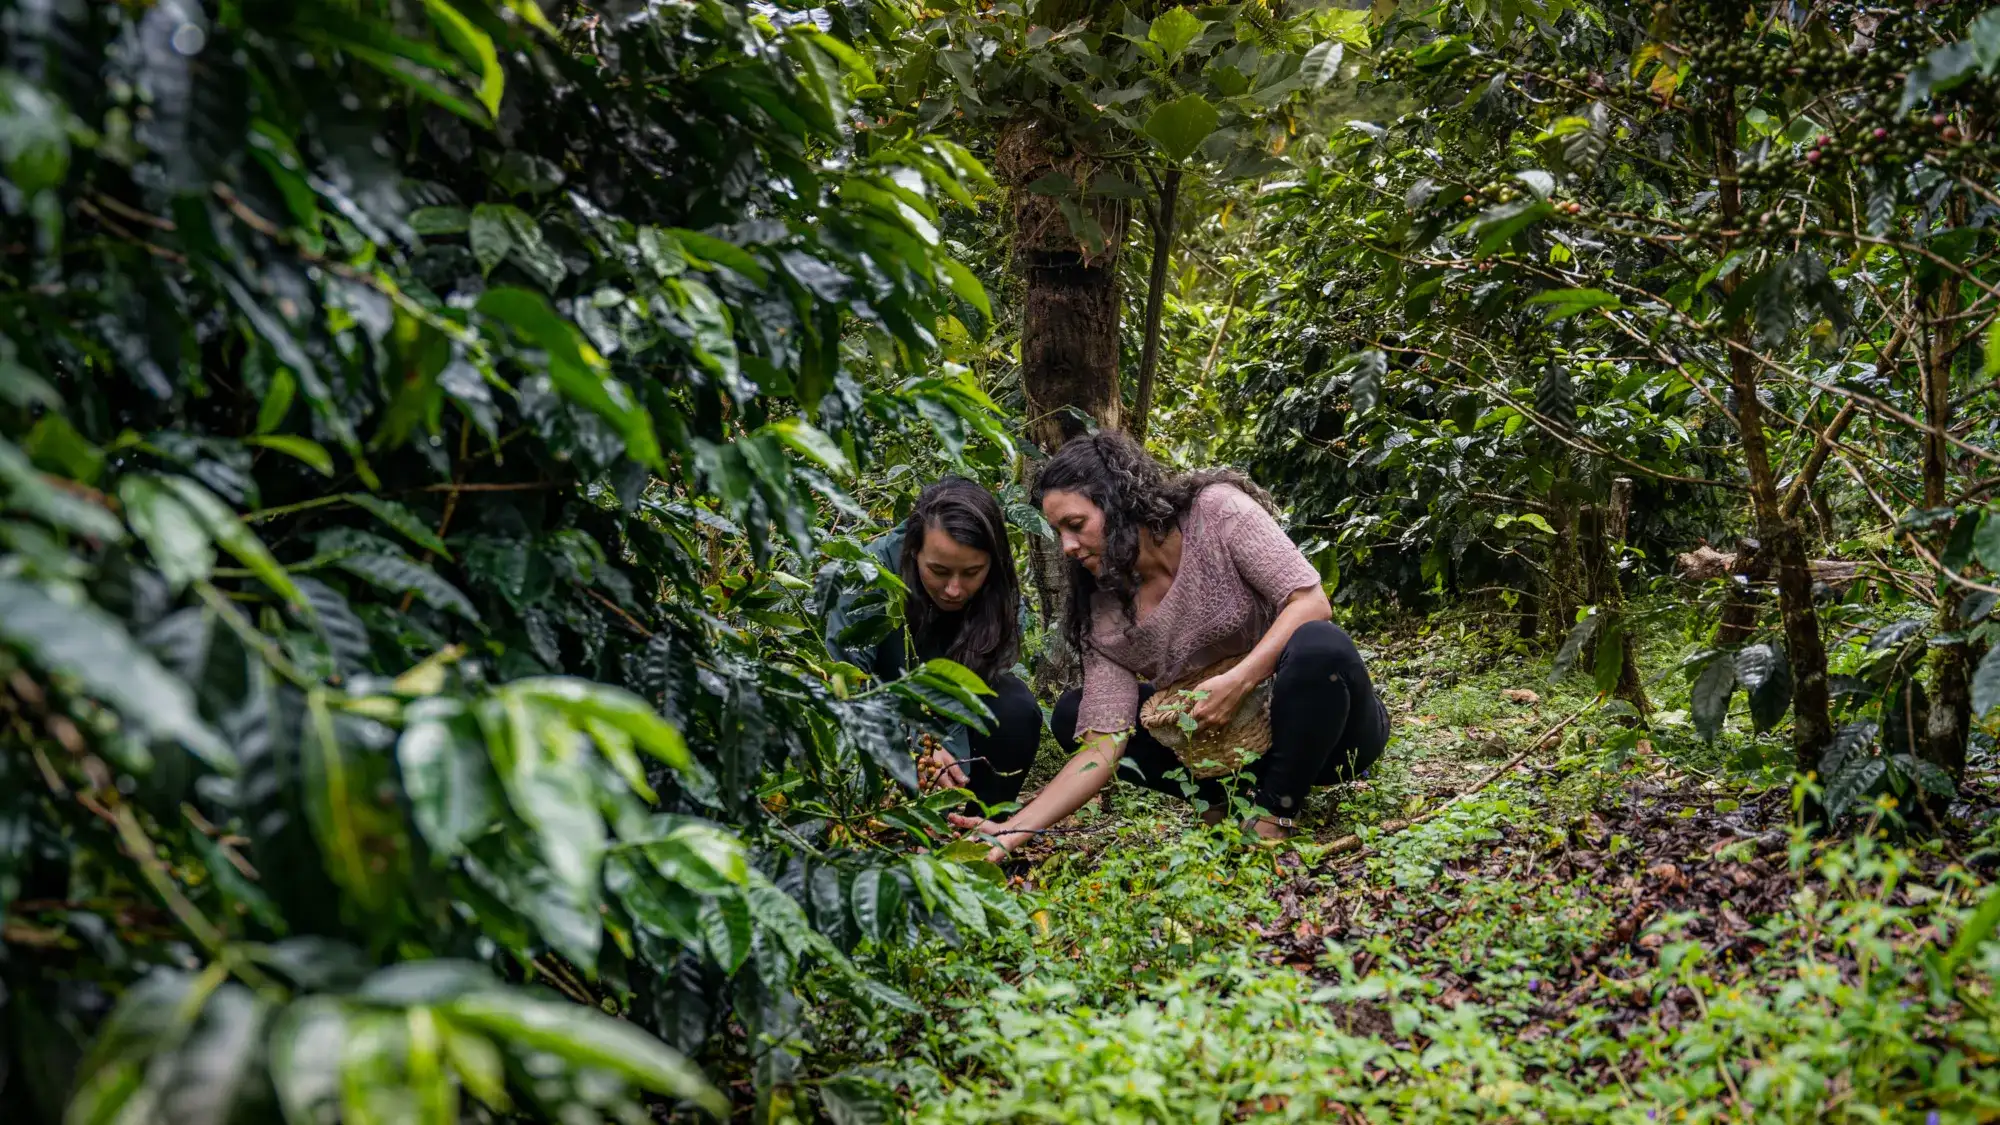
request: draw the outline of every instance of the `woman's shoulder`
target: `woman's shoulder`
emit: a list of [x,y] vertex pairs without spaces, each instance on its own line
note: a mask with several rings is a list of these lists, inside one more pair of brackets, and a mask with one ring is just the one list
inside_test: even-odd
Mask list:
[[1199,516],[1232,516],[1245,513],[1264,510],[1261,504],[1240,486],[1228,481],[1215,481],[1206,485],[1197,493],[1191,505],[1192,511]]

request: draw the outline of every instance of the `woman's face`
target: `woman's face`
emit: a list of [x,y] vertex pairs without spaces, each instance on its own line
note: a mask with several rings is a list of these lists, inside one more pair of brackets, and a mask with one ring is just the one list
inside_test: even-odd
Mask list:
[[954,612],[964,609],[982,588],[990,573],[991,559],[987,552],[959,543],[941,528],[933,525],[926,528],[917,558],[917,569],[926,595],[943,612]]
[[1102,510],[1085,495],[1071,491],[1050,491],[1044,495],[1042,506],[1044,516],[1059,535],[1063,553],[1080,564],[1094,576],[1101,576],[1102,554],[1104,547],[1104,515]]

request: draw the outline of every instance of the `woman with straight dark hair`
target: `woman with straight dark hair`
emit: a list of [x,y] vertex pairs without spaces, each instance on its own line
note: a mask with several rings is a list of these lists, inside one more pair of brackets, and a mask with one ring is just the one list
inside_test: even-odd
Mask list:
[[[1352,639],[1334,623],[1317,571],[1278,526],[1267,494],[1242,473],[1219,469],[1170,476],[1135,440],[1110,431],[1073,438],[1043,467],[1033,497],[1062,541],[1071,589],[1064,633],[1084,658],[1084,686],[1058,702],[1051,725],[1072,758],[1060,774],[1005,825],[960,816],[957,823],[995,841],[993,858],[1070,815],[1124,768],[1143,786],[1180,797],[1182,783],[1167,776],[1185,764],[1153,731],[1182,732],[1141,723],[1141,708],[1157,685],[1188,684],[1187,713],[1199,732],[1231,728],[1247,701],[1268,699],[1269,750],[1241,769],[1262,812],[1244,826],[1267,839],[1287,837],[1311,787],[1350,780],[1370,768],[1387,745],[1389,721]],[[1227,803],[1221,783],[1212,776],[1196,783],[1206,820],[1220,821]]]
[[[990,491],[967,479],[947,476],[924,489],[903,525],[870,544],[869,550],[885,568],[897,572],[907,588],[903,625],[866,652],[841,654],[879,679],[889,680],[928,660],[947,657],[977,673],[996,694],[982,698],[995,719],[984,734],[958,725],[945,731],[944,748],[926,757],[921,773],[944,785],[968,788],[983,806],[1016,800],[1040,743],[1043,716],[1028,686],[1014,672],[1023,631],[1024,611],[1002,510]],[[830,633],[837,638],[845,624],[846,609],[829,616]]]

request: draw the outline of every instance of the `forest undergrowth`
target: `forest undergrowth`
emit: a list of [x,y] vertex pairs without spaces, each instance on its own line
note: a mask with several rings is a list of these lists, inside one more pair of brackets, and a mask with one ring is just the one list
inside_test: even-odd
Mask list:
[[[1995,853],[1994,826],[1940,837],[1902,831],[1904,807],[1880,798],[1865,832],[1819,840],[1796,827],[1797,789],[1780,762],[1747,734],[1708,744],[1692,736],[1672,638],[1655,638],[1649,675],[1663,711],[1649,732],[1587,717],[1476,793],[1469,789],[1591,696],[1582,682],[1549,684],[1547,659],[1528,659],[1477,624],[1376,635],[1368,648],[1397,727],[1391,751],[1367,779],[1316,803],[1308,840],[1273,849],[1198,823],[1186,805],[1120,786],[1109,811],[1088,809],[1072,834],[1022,850],[1019,881],[1035,906],[1031,931],[1000,933],[946,958],[917,950],[900,959],[901,986],[941,1017],[884,1056],[907,1060],[877,1077],[906,1088],[912,1119],[926,1122],[1331,1120],[1988,1121],[2000,1106],[2000,1026],[1933,985],[1920,954],[1964,925]],[[2000,779],[1992,758],[1980,755],[1963,793],[1980,808]],[[1441,814],[1397,833],[1382,828],[1443,806]],[[1350,832],[1366,842],[1361,852],[1334,851]]]

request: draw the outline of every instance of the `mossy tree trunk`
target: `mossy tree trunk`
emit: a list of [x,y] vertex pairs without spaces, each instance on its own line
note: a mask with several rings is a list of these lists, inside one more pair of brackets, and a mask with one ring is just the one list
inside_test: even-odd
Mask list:
[[[1065,441],[1092,428],[1117,428],[1122,422],[1119,374],[1121,297],[1117,267],[1129,219],[1124,201],[1094,196],[1075,209],[1083,222],[1074,224],[1057,198],[1029,191],[1028,186],[1051,172],[1061,172],[1076,183],[1087,183],[1102,163],[1067,143],[1051,127],[1025,116],[1002,132],[995,167],[1009,191],[1015,265],[1022,279],[1021,372],[1029,435],[1043,454],[1053,454]],[[1048,640],[1036,681],[1045,695],[1057,694],[1080,681],[1080,659],[1060,634],[1067,596],[1063,559],[1053,543],[1037,542],[1031,548],[1032,570]]]

